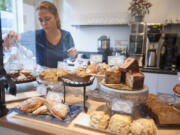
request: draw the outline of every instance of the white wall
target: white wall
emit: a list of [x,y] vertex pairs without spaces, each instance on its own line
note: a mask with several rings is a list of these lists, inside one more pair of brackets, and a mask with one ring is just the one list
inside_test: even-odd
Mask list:
[[[129,40],[129,28],[124,26],[93,26],[73,27],[70,25],[75,24],[91,25],[94,24],[112,24],[127,23],[129,18],[128,11],[127,11],[129,4],[130,0],[62,0],[62,5],[60,6],[61,10],[62,27],[67,30],[71,32],[75,41],[76,47],[79,51],[97,51],[97,38],[101,35],[106,35],[110,37],[112,46],[114,44],[114,40],[118,39],[125,40]],[[179,6],[180,4],[180,0],[150,0],[153,5],[150,10],[150,14],[145,17],[145,21],[153,23],[164,23],[165,19],[174,20],[178,18],[180,19],[180,10]],[[176,27],[171,29],[176,32]]]

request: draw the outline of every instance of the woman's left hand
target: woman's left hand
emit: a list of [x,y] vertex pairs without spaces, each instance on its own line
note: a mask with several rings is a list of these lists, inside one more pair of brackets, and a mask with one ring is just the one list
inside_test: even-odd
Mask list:
[[71,48],[66,52],[68,52],[68,56],[70,56],[74,58],[77,58],[78,54],[78,52],[75,48]]

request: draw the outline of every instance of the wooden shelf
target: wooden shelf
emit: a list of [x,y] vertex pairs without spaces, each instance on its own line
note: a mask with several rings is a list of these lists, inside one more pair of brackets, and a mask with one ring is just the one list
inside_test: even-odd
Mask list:
[[101,27],[108,26],[129,26],[128,23],[124,23],[126,24],[73,24],[70,26],[75,27],[88,27],[101,26],[99,27],[103,26]]

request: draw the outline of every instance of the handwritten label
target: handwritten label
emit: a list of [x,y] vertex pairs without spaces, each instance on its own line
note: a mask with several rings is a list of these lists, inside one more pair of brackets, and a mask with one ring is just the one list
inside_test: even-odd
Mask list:
[[63,94],[58,92],[50,91],[48,91],[47,98],[45,99],[52,100],[53,100],[57,102],[62,102],[63,96]]
[[123,63],[125,59],[125,57],[123,56],[108,56],[108,65],[112,66],[117,65],[119,65]]
[[131,114],[132,112],[133,103],[129,101],[122,100],[114,99],[112,103],[112,111],[114,111],[118,112]]
[[43,95],[46,95],[47,91],[47,87],[43,85],[39,85],[36,89],[36,92]]
[[94,54],[90,56],[90,61],[93,63],[98,63],[102,62],[102,55],[98,54]]

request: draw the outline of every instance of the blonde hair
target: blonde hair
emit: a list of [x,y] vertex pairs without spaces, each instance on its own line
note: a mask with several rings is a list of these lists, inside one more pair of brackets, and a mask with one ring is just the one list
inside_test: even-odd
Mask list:
[[53,3],[46,1],[42,1],[44,2],[41,2],[39,7],[37,7],[37,10],[44,9],[45,9],[52,13],[57,19],[56,24],[58,29],[59,28],[61,27],[61,24],[58,12],[56,7]]

